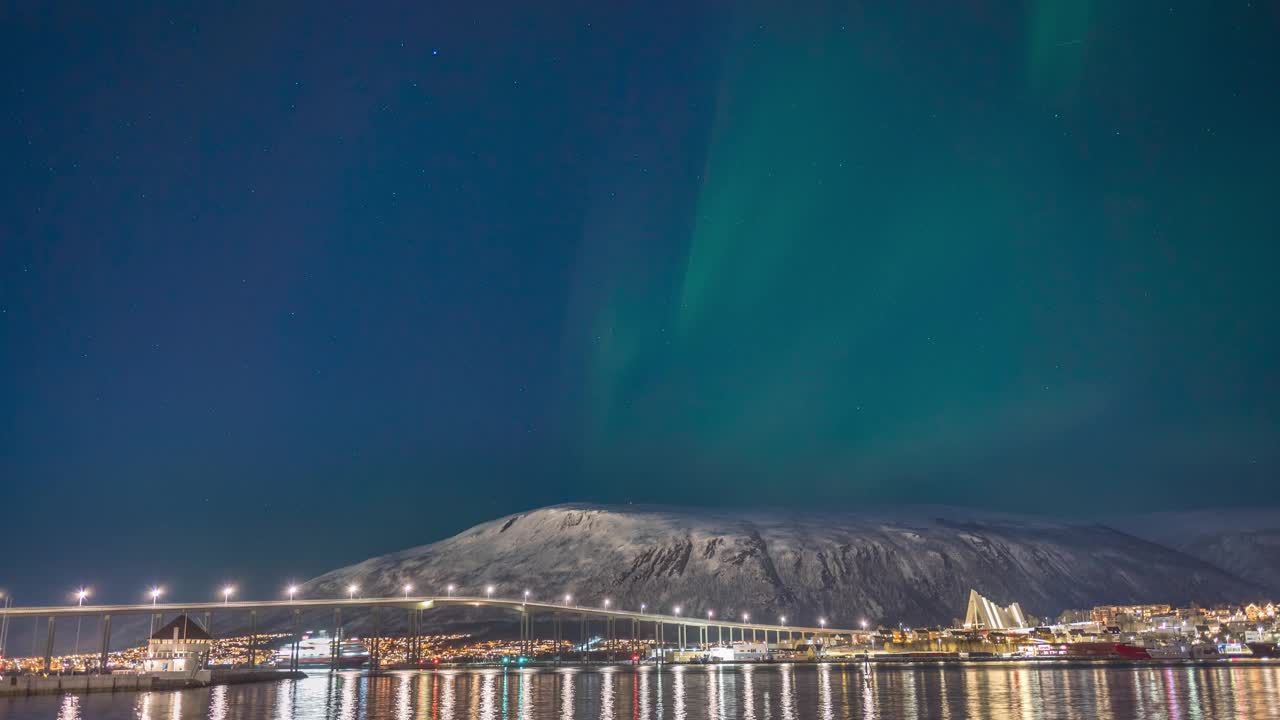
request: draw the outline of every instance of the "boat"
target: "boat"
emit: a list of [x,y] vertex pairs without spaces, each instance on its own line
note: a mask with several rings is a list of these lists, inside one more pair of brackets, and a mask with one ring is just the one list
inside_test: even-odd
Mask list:
[[1188,645],[1166,644],[1168,645],[1150,646],[1144,647],[1150,657],[1155,660],[1174,660],[1189,659],[1191,656],[1191,649]]
[[1067,644],[1063,658],[1145,660],[1153,658],[1146,648],[1125,643],[1107,642],[1080,642]]
[[[297,658],[299,667],[332,667],[334,659],[333,655],[334,643],[338,643],[338,658],[337,667],[342,668],[359,668],[366,664],[369,658],[368,648],[363,644],[354,640],[337,640],[324,634],[312,636],[305,636],[299,641]],[[293,646],[288,644],[278,649],[275,657],[277,665],[290,665]]]
[[1248,642],[1246,645],[1254,657],[1271,659],[1280,658],[1280,647],[1277,643],[1261,642]]

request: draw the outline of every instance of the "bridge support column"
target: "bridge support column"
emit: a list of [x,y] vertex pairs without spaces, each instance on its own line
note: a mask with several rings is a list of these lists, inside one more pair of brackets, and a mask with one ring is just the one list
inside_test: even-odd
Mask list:
[[51,615],[48,620],[46,648],[43,660],[43,667],[44,673],[48,674],[51,670],[51,662],[53,650],[53,646],[55,635],[55,618]]
[[530,613],[525,613],[525,638],[524,657],[532,658],[534,654],[533,639],[535,617]]
[[256,630],[256,610],[250,610],[250,636],[249,659],[249,668],[256,668],[256,659],[258,640]]
[[339,669],[339,665],[342,625],[340,608],[335,608],[334,615],[333,632],[331,636],[331,669],[335,670]]
[[416,608],[412,611],[413,625],[413,632],[411,657],[413,666],[416,667],[420,664],[421,654],[421,610]]
[[372,624],[373,630],[372,635],[371,664],[371,669],[375,672],[380,671],[382,660],[382,640],[380,634],[380,615],[379,608],[375,607],[372,610]]
[[553,614],[553,625],[555,646],[554,657],[558,664],[561,658],[563,650],[563,618],[559,613]]
[[413,659],[414,649],[413,643],[417,633],[414,629],[414,618],[415,612],[412,608],[407,611],[406,618],[405,657],[405,663],[411,665],[415,664]]
[[106,673],[108,665],[108,658],[111,634],[111,615],[104,615],[101,620],[101,643],[99,663],[99,673]]
[[[10,622],[10,617],[7,615],[0,619],[0,657],[5,657],[6,653]],[[12,598],[6,595],[4,598],[4,603],[3,607],[7,609],[12,607]]]

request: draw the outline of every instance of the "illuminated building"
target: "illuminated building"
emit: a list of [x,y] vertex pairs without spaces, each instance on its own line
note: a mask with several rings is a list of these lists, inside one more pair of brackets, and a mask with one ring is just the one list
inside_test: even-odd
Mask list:
[[193,678],[204,668],[212,643],[212,638],[204,628],[184,614],[179,616],[155,632],[149,640],[147,654],[143,664],[143,673],[155,675]]
[[1027,623],[1019,604],[1015,602],[1006,607],[1000,607],[987,598],[982,596],[975,590],[971,590],[964,626],[966,628],[1007,629],[1026,627]]

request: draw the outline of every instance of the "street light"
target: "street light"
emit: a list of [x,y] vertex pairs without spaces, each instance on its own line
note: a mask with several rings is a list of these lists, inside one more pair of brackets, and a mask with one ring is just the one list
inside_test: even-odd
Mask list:
[[455,585],[450,583],[447,587],[447,596],[451,596],[453,592],[455,589]]
[[681,612],[681,607],[679,606],[675,606],[674,609],[674,613],[676,617],[680,616]]
[[744,612],[742,616],[743,622],[745,623],[749,621],[749,614]]
[[641,603],[640,607],[641,613],[644,613],[646,609],[647,605],[645,603]]
[[287,590],[289,596],[290,602],[293,602],[298,589],[297,585],[290,585]]
[[231,595],[235,592],[235,588],[232,586],[227,586],[223,588],[224,605],[229,603],[229,599]]
[[[155,585],[150,591],[150,596],[152,600],[153,609],[156,606],[158,599],[163,593],[163,589]],[[156,615],[153,613],[150,618],[150,631],[148,637],[155,633],[155,627]]]
[[350,584],[348,587],[349,599],[353,599],[356,593],[358,592],[359,588],[356,584]]
[[528,600],[530,595],[530,591],[526,588],[523,592],[523,597],[526,604]]
[[566,594],[564,597],[564,603],[566,606],[571,604],[572,598],[571,594]]
[[[79,643],[81,627],[81,623],[83,618],[78,616],[77,619],[77,627],[76,634],[74,655],[78,656],[79,652]],[[83,587],[77,592],[78,606],[82,607],[85,598],[89,595],[89,591]],[[73,672],[74,670],[74,660],[73,662]]]
[[486,597],[491,598],[493,594],[495,589],[493,585],[486,586]]
[[784,626],[785,626],[786,622],[786,617],[784,616],[780,616],[780,624]]
[[819,624],[821,628],[825,628],[826,621],[825,618],[819,618]]
[[710,620],[714,617],[714,613],[711,609],[707,611],[707,616],[708,620]]
[[406,583],[403,587],[405,597],[408,598],[409,594],[413,588],[413,584]]
[[606,609],[609,608],[611,601],[608,597],[603,600],[603,605]]

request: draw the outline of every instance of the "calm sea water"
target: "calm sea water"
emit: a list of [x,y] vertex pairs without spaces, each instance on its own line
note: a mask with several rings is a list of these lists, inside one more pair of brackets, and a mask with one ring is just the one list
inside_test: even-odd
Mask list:
[[865,675],[860,665],[800,665],[728,666],[502,670],[476,669],[397,673],[371,678],[359,672],[317,673],[304,680],[167,692],[0,699],[0,720],[112,720],[130,718],[138,720],[405,720],[412,718],[486,720],[555,718],[561,720],[801,720],[837,718],[987,718],[992,720],[1047,718],[1280,718],[1280,665],[1230,665],[1151,667],[1033,667],[1005,665],[879,667]]

